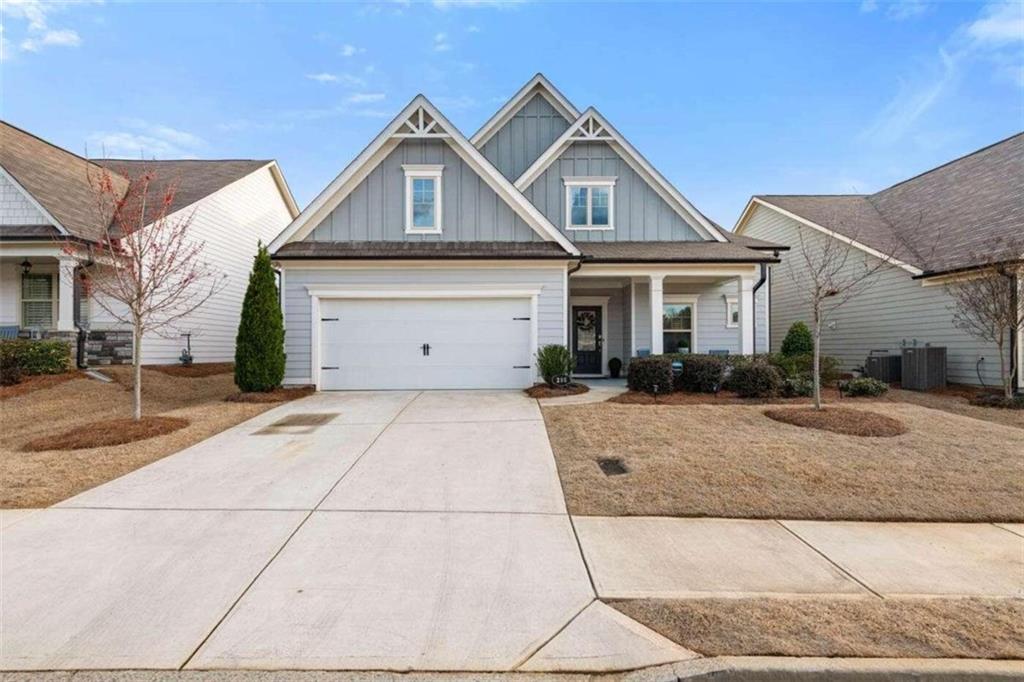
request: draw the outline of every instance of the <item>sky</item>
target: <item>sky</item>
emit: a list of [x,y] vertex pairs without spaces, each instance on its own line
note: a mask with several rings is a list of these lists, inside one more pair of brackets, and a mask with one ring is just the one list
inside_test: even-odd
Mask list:
[[958,3],[921,0],[800,3],[602,3],[490,0],[354,3],[42,2],[38,0],[1,0],[0,117],[81,155],[138,158],[277,158],[301,207],[310,202],[417,93],[425,93],[468,138],[537,71],[542,72],[581,110],[594,106],[698,208],[731,229],[752,193],[870,193],[1024,130],[1024,3]]

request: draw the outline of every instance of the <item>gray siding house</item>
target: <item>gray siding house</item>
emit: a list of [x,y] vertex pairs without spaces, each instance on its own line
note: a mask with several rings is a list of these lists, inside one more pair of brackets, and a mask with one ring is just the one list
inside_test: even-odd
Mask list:
[[564,344],[574,352],[578,376],[605,376],[610,360],[668,351],[749,353],[767,350],[769,340],[766,271],[784,247],[753,238],[733,236],[698,212],[595,108],[580,111],[541,74],[537,74],[468,139],[423,95],[415,97],[270,245],[282,275],[282,303],[286,324],[287,382],[337,390],[423,388],[513,388],[529,386],[536,380],[535,351],[545,344]]
[[[927,345],[946,346],[948,380],[960,384],[1000,386],[999,355],[995,344],[982,341],[953,326],[954,302],[943,284],[953,277],[963,276],[982,264],[1000,241],[1024,235],[1024,193],[1020,187],[1024,172],[1024,133],[1008,139],[871,195],[794,196],[764,195],[752,197],[734,229],[735,234],[787,245],[793,248],[783,263],[770,267],[770,320],[772,349],[777,350],[788,328],[795,320],[811,321],[805,283],[807,265],[800,251],[819,252],[827,242],[839,243],[851,253],[847,267],[863,267],[863,262],[889,261],[853,299],[831,313],[822,335],[822,351],[838,358],[846,371],[862,367],[870,351],[900,352],[903,347]],[[1006,340],[1016,367],[1024,365],[1024,343],[1019,334]],[[1021,372],[1017,372],[1017,387],[1024,387]]]

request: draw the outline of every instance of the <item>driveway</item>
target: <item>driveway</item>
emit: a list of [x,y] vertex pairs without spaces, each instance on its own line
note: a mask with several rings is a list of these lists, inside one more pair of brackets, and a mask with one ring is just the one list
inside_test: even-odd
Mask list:
[[687,658],[693,655],[597,602],[563,499],[538,403],[517,392],[380,392],[320,394],[276,408],[184,451],[43,511],[4,517],[0,667],[10,670],[143,668],[377,669],[381,670],[600,670],[637,667]]

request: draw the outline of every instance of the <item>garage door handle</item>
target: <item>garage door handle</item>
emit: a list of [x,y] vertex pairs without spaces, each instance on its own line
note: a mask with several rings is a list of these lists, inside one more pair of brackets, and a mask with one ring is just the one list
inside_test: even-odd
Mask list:
[[323,322],[330,321],[337,321],[340,319],[338,318],[321,318],[322,323]]
[[515,317],[514,316],[513,321],[528,321],[532,318],[528,317]]
[[526,365],[527,366],[513,366],[513,368],[518,369],[530,369],[530,366]]
[[329,366],[325,367],[321,367],[321,370],[336,370],[339,368],[336,366]]

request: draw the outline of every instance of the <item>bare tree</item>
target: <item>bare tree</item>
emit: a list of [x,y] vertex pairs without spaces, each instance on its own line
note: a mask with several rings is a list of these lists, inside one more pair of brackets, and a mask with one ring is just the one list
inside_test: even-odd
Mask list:
[[1014,380],[1020,370],[1008,356],[1009,339],[1024,328],[1024,237],[996,239],[992,249],[982,256],[973,256],[971,261],[980,265],[978,269],[972,270],[951,278],[944,286],[953,301],[953,323],[955,327],[979,339],[993,344],[998,348],[1001,380],[1004,397],[1008,400],[1012,399]]
[[201,258],[205,243],[192,238],[191,229],[195,213],[182,214],[172,210],[177,186],[173,181],[161,188],[154,171],[147,171],[133,178],[127,186],[105,170],[89,173],[89,181],[94,190],[100,225],[107,226],[103,237],[87,251],[72,243],[64,243],[64,251],[75,258],[87,271],[86,289],[96,303],[114,319],[131,327],[133,335],[133,416],[136,421],[142,417],[141,373],[143,335],[150,332],[167,334],[179,320],[198,309],[224,286],[226,275],[217,272]]
[[[785,262],[789,263],[789,273],[811,312],[811,329],[814,341],[812,378],[814,405],[816,409],[822,409],[820,372],[821,360],[821,337],[823,327],[833,312],[856,296],[862,293],[872,285],[878,273],[896,261],[893,256],[877,257],[868,254],[833,236],[824,236],[815,232],[812,239],[805,235],[807,228],[799,227],[798,231],[799,247]],[[843,228],[839,233],[848,237],[855,232]],[[835,219],[831,224],[838,224],[839,220]]]

